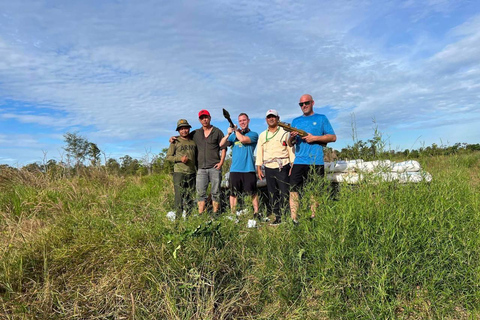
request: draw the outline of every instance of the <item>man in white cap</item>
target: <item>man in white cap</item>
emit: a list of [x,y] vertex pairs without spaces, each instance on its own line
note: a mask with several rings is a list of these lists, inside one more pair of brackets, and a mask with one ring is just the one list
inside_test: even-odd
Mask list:
[[276,218],[272,225],[277,225],[281,223],[282,213],[287,209],[287,201],[289,193],[289,172],[295,156],[293,150],[288,144],[289,134],[282,128],[278,126],[280,118],[278,113],[275,109],[271,109],[266,112],[266,121],[269,128],[260,134],[258,139],[256,161],[258,178],[263,179],[264,175],[261,169],[263,164],[265,168],[265,175],[267,182],[267,187],[270,207]]

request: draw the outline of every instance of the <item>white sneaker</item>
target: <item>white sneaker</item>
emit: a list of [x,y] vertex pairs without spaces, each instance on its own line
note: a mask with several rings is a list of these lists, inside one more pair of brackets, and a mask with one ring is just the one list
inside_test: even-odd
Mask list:
[[252,219],[250,219],[249,221],[248,219],[247,228],[255,228],[257,224],[257,221]]
[[171,211],[166,214],[167,219],[171,221],[175,221],[176,217],[176,213],[173,211]]

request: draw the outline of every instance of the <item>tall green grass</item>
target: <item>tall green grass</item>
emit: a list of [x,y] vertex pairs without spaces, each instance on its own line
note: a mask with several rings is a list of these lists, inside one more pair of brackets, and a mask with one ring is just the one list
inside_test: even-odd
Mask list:
[[[0,187],[0,318],[11,319],[21,318],[180,319],[262,319],[396,318],[403,319],[438,318],[478,318],[480,273],[479,156],[473,155],[426,158],[421,159],[423,167],[433,175],[432,183],[402,185],[389,183],[342,186],[336,202],[320,186],[313,184],[302,199],[300,226],[286,223],[274,228],[263,225],[256,229],[246,229],[248,216],[242,216],[237,224],[224,214],[213,221],[207,214],[173,222],[166,219],[165,213],[173,208],[173,188],[170,176],[165,175],[136,178],[122,178],[98,172],[85,177],[50,179],[40,177],[3,181]],[[308,202],[312,196],[320,203],[316,220],[309,221]]]

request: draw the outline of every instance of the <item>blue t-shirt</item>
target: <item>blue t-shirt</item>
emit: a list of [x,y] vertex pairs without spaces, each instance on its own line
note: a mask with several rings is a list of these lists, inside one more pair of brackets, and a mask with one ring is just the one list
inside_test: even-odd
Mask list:
[[[296,128],[301,129],[315,136],[321,136],[327,134],[335,134],[333,129],[326,116],[321,114],[314,114],[310,116],[303,115],[294,119],[292,122],[292,126]],[[319,144],[310,144],[305,141],[299,136],[296,137],[295,156],[294,164],[319,165],[324,165],[324,160],[323,147]]]
[[230,172],[255,172],[254,153],[255,148],[257,144],[258,138],[258,133],[250,131],[244,135],[251,139],[251,143],[245,145],[240,142],[236,137],[235,133],[231,134],[228,139],[232,146],[232,162]]

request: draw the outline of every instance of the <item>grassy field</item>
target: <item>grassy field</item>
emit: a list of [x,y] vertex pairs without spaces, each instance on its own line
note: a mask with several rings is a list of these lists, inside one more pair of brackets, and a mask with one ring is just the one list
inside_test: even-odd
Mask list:
[[312,186],[310,192],[321,204],[316,220],[308,221],[307,202],[300,211],[300,224],[297,228],[289,222],[273,228],[263,224],[258,229],[246,229],[248,216],[242,216],[237,224],[224,214],[212,221],[209,215],[191,216],[185,221],[170,222],[164,215],[173,208],[173,187],[170,175],[119,178],[96,170],[74,178],[55,178],[23,172],[0,174],[0,319],[40,318],[121,319],[426,319],[434,318],[463,319],[480,318],[480,152],[462,155],[420,158],[421,165],[434,176],[431,183],[400,185],[392,183],[369,184],[341,188],[338,201],[330,200]]

